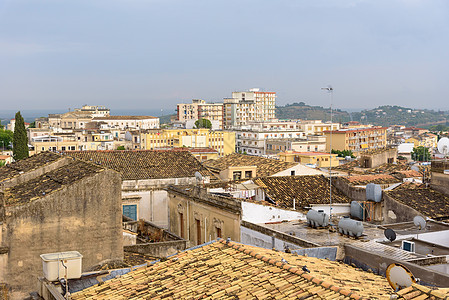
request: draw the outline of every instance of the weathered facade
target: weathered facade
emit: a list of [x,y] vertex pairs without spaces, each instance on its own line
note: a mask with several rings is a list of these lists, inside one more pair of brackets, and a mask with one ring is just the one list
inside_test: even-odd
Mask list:
[[2,224],[0,239],[1,246],[0,263],[0,281],[9,284],[15,292],[17,298],[22,297],[20,293],[34,291],[36,277],[42,274],[42,263],[39,254],[77,250],[83,255],[83,270],[103,261],[123,259],[123,242],[121,220],[121,204],[120,175],[116,172],[77,160],[63,158],[55,154],[43,153],[26,160],[20,161],[9,166],[0,168],[0,200],[1,206],[0,217]]
[[189,241],[191,246],[201,244],[219,238],[230,238],[235,241],[240,241],[241,202],[231,198],[218,196],[209,194],[203,189],[197,187],[183,188],[179,188],[171,186],[167,190],[169,198],[170,231],[183,238]]
[[381,165],[389,163],[395,163],[397,159],[397,154],[398,150],[394,148],[383,148],[379,149],[375,149],[366,151],[360,153],[359,163],[362,168],[375,168]]

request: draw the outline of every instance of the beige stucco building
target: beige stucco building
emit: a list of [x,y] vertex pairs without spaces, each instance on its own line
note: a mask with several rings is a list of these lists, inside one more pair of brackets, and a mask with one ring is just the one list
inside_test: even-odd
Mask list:
[[219,128],[223,130],[223,103],[208,103],[204,100],[198,99],[193,99],[191,103],[183,103],[177,104],[177,120],[183,122],[191,120],[198,120],[203,118],[212,121],[219,121]]
[[367,150],[372,149],[384,148],[387,144],[387,140],[386,127],[370,127],[372,128],[349,129],[342,129],[335,131],[325,131],[326,137],[327,137],[326,144],[326,151],[330,151],[331,145],[332,142],[332,149],[339,150],[350,150],[353,152],[358,152]]

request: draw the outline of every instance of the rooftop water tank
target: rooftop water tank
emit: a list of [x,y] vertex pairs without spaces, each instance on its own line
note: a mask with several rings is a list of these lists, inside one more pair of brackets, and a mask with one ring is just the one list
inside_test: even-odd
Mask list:
[[329,216],[323,211],[316,211],[312,209],[310,210],[309,210],[306,217],[307,217],[307,222],[309,226],[314,227],[324,227],[328,226],[329,222]]
[[361,221],[357,221],[349,218],[341,218],[338,224],[338,229],[341,234],[344,234],[350,236],[356,237],[360,237],[363,233],[364,229],[363,224]]
[[81,277],[82,263],[82,255],[77,251],[69,251],[67,252],[61,252],[55,253],[41,254],[40,256],[43,262],[43,269],[44,277],[49,281],[56,281],[61,278],[64,278],[66,271],[65,265],[67,268],[67,279],[75,279]]
[[367,200],[371,200],[377,202],[381,202],[382,196],[382,189],[379,184],[369,183],[370,184],[366,185],[366,198]]

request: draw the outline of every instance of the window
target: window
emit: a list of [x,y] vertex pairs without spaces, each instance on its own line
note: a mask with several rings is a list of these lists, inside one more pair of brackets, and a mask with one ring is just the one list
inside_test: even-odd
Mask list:
[[179,213],[180,230],[180,237],[184,238],[184,222],[183,213]]
[[295,170],[291,170],[291,176],[295,176]]
[[216,236],[217,238],[221,238],[222,236],[222,232],[221,228],[217,228],[216,226]]
[[195,219],[196,223],[197,239],[197,245],[200,245],[201,243],[201,225],[200,220],[196,219],[196,221]]
[[233,174],[233,180],[240,180],[241,178],[241,171],[234,171]]
[[245,178],[252,178],[252,171],[245,171]]
[[123,205],[122,210],[123,208],[123,215],[124,215],[134,220],[137,220],[137,205],[133,204],[135,205]]
[[64,147],[63,145],[61,148],[62,151],[65,151],[66,149],[65,145]]

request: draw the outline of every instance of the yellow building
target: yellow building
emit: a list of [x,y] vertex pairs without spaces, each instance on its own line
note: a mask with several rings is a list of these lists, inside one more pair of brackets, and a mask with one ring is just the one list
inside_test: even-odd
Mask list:
[[311,164],[321,168],[322,167],[326,168],[330,166],[335,167],[339,166],[339,160],[336,154],[332,154],[332,157],[330,161],[330,154],[323,152],[303,152],[287,151],[278,154],[280,161],[293,162],[298,162],[302,164]]
[[176,147],[207,148],[211,148],[217,150],[220,156],[230,154],[235,152],[235,133],[226,131],[213,131],[209,129],[161,129],[159,130],[149,130],[141,133],[141,149],[153,150],[157,148]]
[[327,138],[326,141],[326,151],[329,151],[330,147],[330,143],[332,142],[332,149],[343,151],[344,150],[349,150],[353,152],[358,152],[367,150],[372,149],[384,148],[387,144],[386,132],[387,128],[385,127],[370,127],[372,128],[348,129],[341,129],[336,131],[332,131],[332,140],[330,139],[330,135],[331,131],[326,131],[325,133]]
[[432,148],[437,147],[437,137],[435,134],[429,133],[425,133],[418,136],[416,136],[406,139],[405,143],[413,143],[415,148],[416,147],[423,146],[423,147]]

